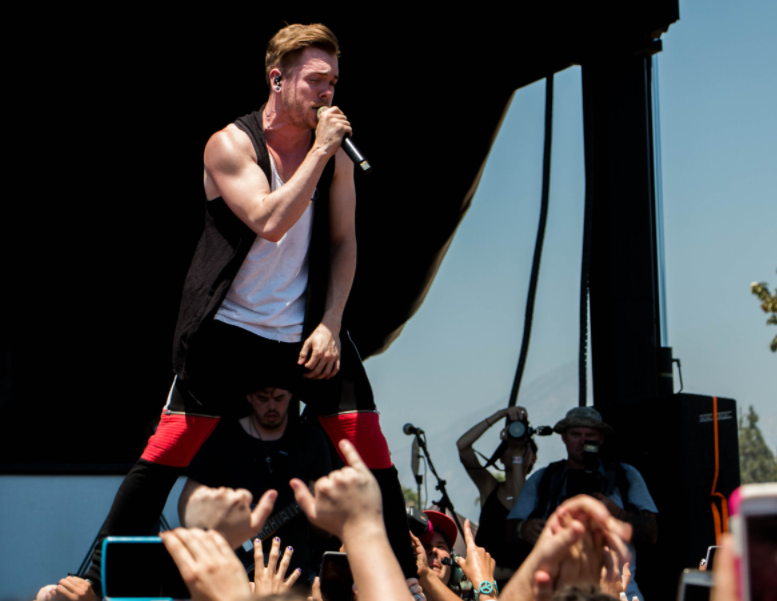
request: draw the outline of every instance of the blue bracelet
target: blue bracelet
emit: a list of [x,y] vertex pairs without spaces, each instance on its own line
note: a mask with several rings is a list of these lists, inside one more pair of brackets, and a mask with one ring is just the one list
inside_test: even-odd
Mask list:
[[475,601],[480,601],[480,594],[487,595],[492,595],[496,598],[498,595],[498,587],[496,581],[492,582],[488,581],[482,581],[477,589],[473,588],[473,592],[475,597]]

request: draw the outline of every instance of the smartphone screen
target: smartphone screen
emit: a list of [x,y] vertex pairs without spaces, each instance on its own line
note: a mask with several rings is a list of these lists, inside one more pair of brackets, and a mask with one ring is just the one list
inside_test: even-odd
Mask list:
[[711,587],[703,585],[687,583],[684,588],[684,593],[681,601],[709,601],[711,591]]
[[764,515],[746,515],[748,572],[750,587],[750,601],[774,601],[777,597],[777,515],[772,514]]
[[182,579],[177,567],[159,537],[107,537],[103,544],[103,589],[105,598],[154,598],[187,599],[191,598],[189,591]]
[[680,587],[678,595],[678,601],[709,601],[712,584],[712,575],[708,572],[701,572],[697,570],[685,570],[682,575]]
[[346,553],[327,552],[323,554],[321,568],[319,576],[322,596],[325,601],[352,601],[354,596],[353,591],[353,586],[354,582],[348,562]]

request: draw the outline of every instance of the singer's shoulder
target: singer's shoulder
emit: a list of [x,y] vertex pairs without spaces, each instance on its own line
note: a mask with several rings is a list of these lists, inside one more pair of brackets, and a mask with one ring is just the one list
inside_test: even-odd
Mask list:
[[210,169],[214,168],[220,170],[230,170],[238,167],[247,160],[256,161],[255,151],[248,135],[232,123],[225,128],[214,133],[210,138],[206,146],[204,157],[206,167]]

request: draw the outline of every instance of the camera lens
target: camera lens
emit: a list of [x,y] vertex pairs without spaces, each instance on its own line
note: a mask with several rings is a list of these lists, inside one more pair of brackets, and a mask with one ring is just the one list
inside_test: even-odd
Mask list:
[[514,439],[520,439],[526,435],[526,424],[520,421],[516,421],[509,424],[508,431],[509,436]]

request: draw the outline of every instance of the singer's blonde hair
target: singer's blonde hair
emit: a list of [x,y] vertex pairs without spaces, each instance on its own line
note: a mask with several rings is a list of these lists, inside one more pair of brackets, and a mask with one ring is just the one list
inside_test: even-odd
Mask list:
[[311,46],[319,48],[336,57],[340,56],[339,44],[335,35],[329,28],[322,24],[313,24],[307,25],[293,24],[285,27],[276,33],[267,45],[265,61],[265,74],[268,85],[270,85],[269,75],[271,70],[277,67],[284,73],[296,66],[297,59],[304,49]]

